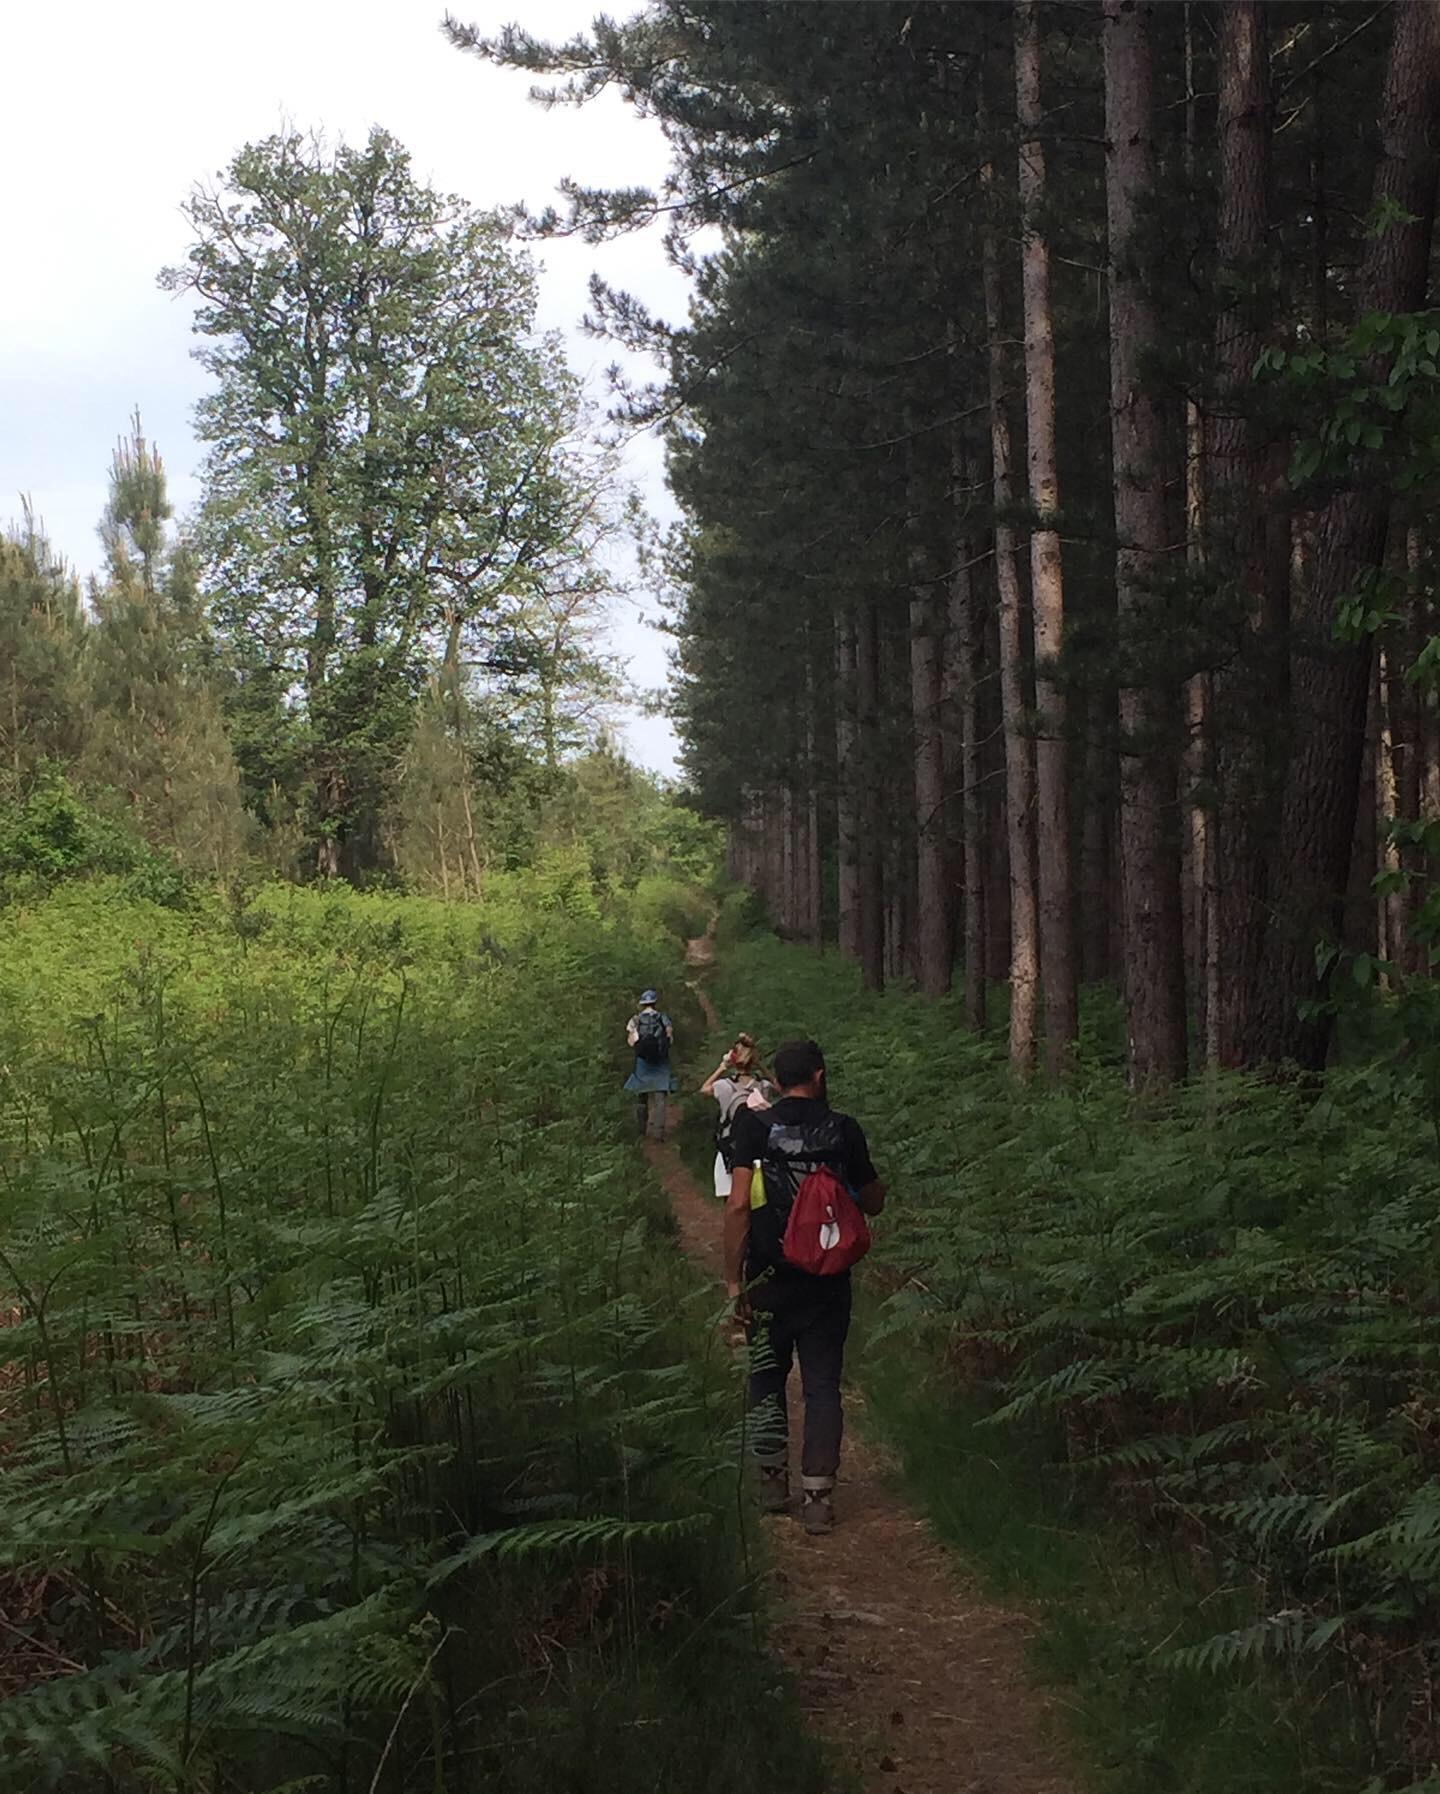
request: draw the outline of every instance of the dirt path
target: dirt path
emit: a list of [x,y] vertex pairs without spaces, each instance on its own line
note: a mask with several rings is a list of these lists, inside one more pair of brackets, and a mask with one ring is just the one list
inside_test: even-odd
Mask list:
[[[848,1432],[834,1535],[811,1539],[792,1518],[768,1519],[777,1586],[776,1645],[796,1677],[803,1703],[840,1763],[853,1769],[867,1794],[1074,1794],[1075,1782],[1061,1765],[1050,1702],[1030,1682],[1024,1661],[1025,1619],[984,1599],[930,1536],[925,1523],[895,1490],[889,1465],[864,1432],[863,1401],[855,1390],[847,1390]],[[671,1198],[686,1253],[718,1279],[722,1273],[719,1206],[697,1186],[673,1146],[650,1144],[647,1151]],[[691,942],[689,964],[702,968],[713,960],[713,939]],[[697,982],[696,991],[712,1029],[717,1021],[708,995]]]

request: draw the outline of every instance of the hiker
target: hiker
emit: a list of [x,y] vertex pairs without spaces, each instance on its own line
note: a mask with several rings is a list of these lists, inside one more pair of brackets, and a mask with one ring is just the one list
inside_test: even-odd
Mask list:
[[[863,1216],[879,1214],[887,1197],[858,1122],[828,1106],[824,1055],[816,1042],[805,1039],[779,1047],[773,1061],[778,1098],[767,1110],[741,1109],[734,1127],[732,1185],[725,1212],[724,1246],[727,1289],[751,1342],[750,1408],[765,1410],[753,1444],[760,1471],[761,1506],[768,1512],[788,1511],[790,1500],[786,1384],[793,1357],[798,1354],[805,1411],[801,1464],[802,1520],[808,1533],[826,1533],[834,1526],[833,1489],[840,1459],[843,1425],[841,1379],[851,1308],[850,1264],[870,1243]],[[803,1219],[814,1237],[794,1225]]]
[[670,1017],[660,1011],[658,994],[653,988],[641,992],[637,1011],[627,1022],[627,1042],[635,1051],[634,1068],[624,1087],[636,1096],[636,1120],[641,1137],[645,1137],[652,1114],[654,1138],[664,1140],[666,1128],[668,1095],[677,1088],[670,1060],[673,1041],[673,1025]]
[[729,1196],[734,1162],[732,1147],[735,1120],[743,1107],[764,1108],[769,1101],[768,1075],[761,1064],[752,1035],[741,1032],[714,1072],[700,1085],[700,1095],[715,1098],[720,1111],[715,1133],[714,1187],[717,1198],[723,1200]]

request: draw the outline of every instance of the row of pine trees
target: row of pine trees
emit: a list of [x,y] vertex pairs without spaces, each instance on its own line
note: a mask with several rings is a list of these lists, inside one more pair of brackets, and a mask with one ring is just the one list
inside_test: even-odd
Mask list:
[[968,1019],[984,1026],[992,985],[1006,980],[1012,1063],[1063,1075],[1077,1039],[1081,985],[1112,978],[1124,989],[1132,1081],[1169,1082],[1195,1065],[1322,1064],[1332,1044],[1336,969],[1402,982],[1428,972],[1425,827],[1440,814],[1432,587],[1437,347],[1429,304],[1440,92],[1440,11],[1432,0],[978,0],[944,3],[661,1],[563,47],[514,31],[467,47],[543,75],[576,102],[612,85],[664,124],[674,155],[663,192],[568,190],[568,212],[539,224],[606,235],[666,217],[673,257],[696,276],[692,317],[677,329],[597,284],[595,321],[660,360],[655,386],[622,394],[622,413],[663,425],[685,523],[671,542],[680,671],[677,716],[697,790],[732,826],[732,863],[796,935],[834,934],[874,987],[900,976],[939,996],[962,965]]

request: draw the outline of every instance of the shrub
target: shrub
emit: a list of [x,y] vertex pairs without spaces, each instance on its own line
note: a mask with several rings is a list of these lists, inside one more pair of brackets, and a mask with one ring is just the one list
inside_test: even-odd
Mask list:
[[136,895],[166,907],[186,907],[192,900],[192,890],[181,868],[119,822],[89,807],[58,772],[42,779],[23,802],[0,807],[0,878],[37,881],[43,885],[90,874],[129,874]]

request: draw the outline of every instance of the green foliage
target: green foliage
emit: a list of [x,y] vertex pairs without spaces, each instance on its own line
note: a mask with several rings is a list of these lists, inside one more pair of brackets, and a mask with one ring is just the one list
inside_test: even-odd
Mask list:
[[746,1027],[768,1048],[787,1035],[813,1032],[828,1049],[834,1098],[870,1127],[878,1163],[898,1191],[880,1247],[894,1290],[879,1319],[880,1331],[930,1341],[982,1401],[988,1428],[1011,1433],[1080,1508],[1127,1520],[1184,1572],[1192,1603],[1182,1630],[1147,1657],[1148,1701],[1166,1700],[1168,1656],[1181,1682],[1203,1668],[1237,1688],[1266,1663],[1288,1688],[1286,1723],[1372,1770],[1427,1764],[1438,1743],[1423,1720],[1436,1669],[1432,1646],[1440,1597],[1440,1433],[1432,1369],[1440,1174],[1430,1046],[1332,1071],[1323,1089],[1222,1079],[1137,1108],[1125,1092],[1113,1043],[1089,1039],[1074,1089],[1060,1095],[1016,1092],[995,1045],[964,1032],[951,1005],[861,995],[853,968],[755,939],[724,961],[717,994],[728,1028]]
[[121,442],[112,463],[111,495],[101,530],[110,558],[109,577],[93,594],[94,622],[85,641],[87,729],[76,773],[93,793],[109,792],[141,834],[193,871],[220,878],[235,870],[248,844],[238,771],[222,719],[191,556],[184,544],[170,540],[165,526],[171,512],[162,460],[144,436],[137,413],[130,438]]
[[1429,311],[1403,314],[1372,313],[1362,318],[1339,347],[1310,344],[1298,349],[1266,348],[1258,361],[1256,373],[1282,376],[1320,422],[1312,434],[1299,443],[1292,461],[1291,477],[1299,484],[1321,476],[1343,475],[1362,461],[1372,475],[1382,472],[1399,492],[1433,479],[1440,464],[1440,315]]
[[82,726],[80,658],[83,622],[77,581],[54,553],[28,511],[21,531],[0,533],[0,793],[22,800],[48,763],[69,761],[79,748]]
[[626,1124],[619,1025],[639,981],[679,982],[679,952],[616,915],[575,921],[545,904],[546,878],[499,876],[485,906],[270,885],[209,899],[183,919],[98,881],[11,909],[0,945],[0,1287],[6,1514],[0,1556],[7,1633],[0,1704],[0,1776],[8,1789],[151,1794],[179,1788],[535,1791],[651,1785],[716,1790],[753,1782],[817,1794],[823,1777],[756,1642],[753,1588],[741,1570],[733,1376]]
[[128,827],[88,805],[54,768],[43,771],[40,781],[22,803],[0,807],[0,876],[12,880],[34,880],[45,884],[95,873],[128,873],[128,885],[134,894],[171,908],[185,907],[191,897],[186,878],[174,861],[153,849]]
[[[185,266],[166,273],[165,284],[196,293],[200,355],[216,384],[199,409],[199,431],[210,447],[197,545],[233,678],[231,709],[244,718],[243,763],[257,810],[276,786],[301,810],[320,871],[369,874],[382,862],[382,824],[429,667],[502,669],[522,622],[561,592],[583,605],[609,589],[595,562],[609,468],[578,448],[579,392],[552,339],[535,339],[533,269],[509,246],[503,222],[416,181],[404,148],[377,129],[362,147],[334,147],[291,131],[242,149],[216,189],[197,190],[185,207],[195,235]],[[549,635],[550,697],[574,669]]]

